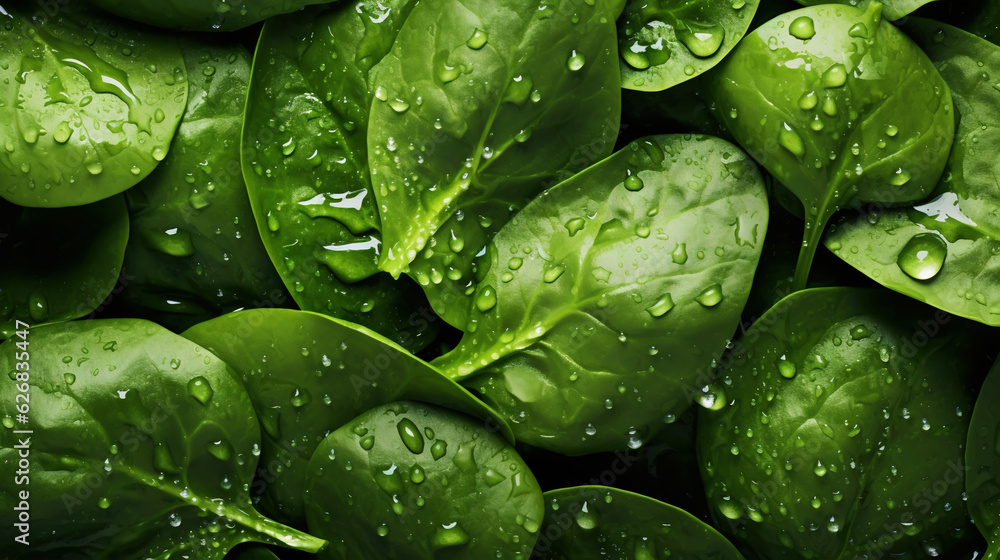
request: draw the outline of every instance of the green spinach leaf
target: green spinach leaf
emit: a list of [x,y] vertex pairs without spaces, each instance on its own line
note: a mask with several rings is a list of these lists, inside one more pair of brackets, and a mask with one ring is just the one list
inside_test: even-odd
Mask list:
[[418,286],[407,280],[395,282],[387,275],[379,273],[377,264],[382,245],[378,215],[368,173],[366,138],[369,107],[373,97],[367,85],[370,68],[385,56],[413,3],[408,0],[385,2],[368,0],[346,10],[313,9],[270,20],[264,27],[257,49],[246,110],[242,142],[243,168],[251,203],[265,247],[291,295],[302,309],[323,313],[362,324],[388,336],[407,333],[407,345],[416,350],[432,337],[433,329],[417,337],[412,323],[421,319],[419,311],[427,306]]
[[955,143],[942,179],[932,194],[934,200],[905,209],[867,208],[834,224],[823,242],[840,258],[884,286],[955,314],[995,326],[1000,325],[1000,218],[995,211],[1000,204],[1000,164],[992,147],[1000,141],[1000,94],[991,75],[1000,75],[1000,47],[944,24],[913,17],[904,28],[927,53],[951,88],[958,120]]
[[128,216],[123,197],[114,197],[85,206],[68,209],[47,209],[25,208],[0,200],[0,267],[0,340],[13,336],[18,319],[33,326],[72,320],[87,315],[98,309],[115,287],[121,269],[128,238]]
[[257,488],[262,494],[261,509],[267,514],[298,526],[305,522],[303,489],[307,464],[313,452],[325,436],[366,410],[393,401],[405,399],[435,403],[487,419],[502,433],[510,437],[510,430],[496,414],[452,381],[396,344],[366,328],[314,313],[280,309],[256,309],[229,314],[195,326],[184,333],[185,337],[210,350],[232,367],[243,380],[264,429]]
[[738,0],[731,2],[719,2],[708,0],[629,0],[618,23],[618,37],[621,62],[622,83],[624,88],[645,91],[661,91],[686,81],[714,67],[732,50],[748,30],[760,0]]
[[348,558],[362,560],[400,560],[486,558],[528,558],[544,516],[542,492],[531,472],[509,442],[473,418],[433,406],[403,401],[377,407],[348,422],[324,439],[310,460],[306,489],[306,509],[310,530],[330,540],[330,546],[320,558]]
[[822,288],[796,292],[779,302],[746,331],[722,363],[716,385],[728,404],[716,410],[700,410],[698,440],[701,467],[710,506],[719,528],[743,541],[762,557],[777,559],[810,558],[849,559],[879,555],[950,556],[973,532],[962,506],[965,470],[962,461],[973,392],[990,364],[977,359],[978,351],[992,334],[987,328],[885,291],[850,288]]
[[982,386],[971,417],[965,454],[967,472],[965,481],[968,510],[978,529],[989,542],[989,547],[984,558],[996,558],[1000,552],[1000,442],[1000,411],[996,406],[1000,392],[1000,360],[993,367]]
[[619,489],[600,486],[580,486],[549,491],[544,494],[546,505],[545,519],[535,551],[536,557],[542,560],[597,560],[620,557],[638,560],[654,560],[658,558],[692,558],[722,560],[743,560],[743,556],[716,530],[683,510],[648,497]]
[[481,0],[452,0],[443,4],[419,4],[412,9],[389,54],[374,69],[370,80],[375,92],[368,131],[368,157],[386,245],[378,266],[396,277],[405,271],[423,286],[436,313],[459,329],[465,326],[477,278],[473,262],[496,232],[539,191],[610,154],[620,124],[620,80],[615,44],[614,15],[608,1],[560,0],[543,3],[519,0],[502,4]]
[[[16,558],[164,558],[185,556],[208,560],[221,559],[234,545],[251,540],[316,552],[325,542],[265,518],[255,511],[246,492],[256,466],[260,440],[256,416],[245,389],[225,364],[204,349],[150,322],[127,319],[64,323],[30,330],[26,339],[10,339],[0,346],[0,370],[11,379],[0,386],[4,402],[24,402],[28,423],[17,423],[9,411],[0,430],[0,463],[11,473],[26,452],[30,458],[30,547],[6,549]],[[0,504],[9,512],[23,499],[18,490],[27,490],[11,476],[0,482]],[[15,526],[6,523],[0,533],[11,543]],[[31,434],[16,433],[14,429],[31,429]]]
[[61,3],[57,14],[50,17],[44,12],[31,13],[31,7],[14,5],[0,15],[0,42],[5,46],[0,56],[4,87],[0,89],[0,141],[6,150],[0,151],[0,197],[24,206],[57,207],[84,205],[124,191],[149,174],[166,155],[187,100],[186,72],[175,38],[125,27],[118,22],[82,10],[73,3]]
[[767,225],[767,202],[760,176],[752,162],[735,146],[713,137],[658,136],[636,141],[609,158],[540,195],[497,234],[487,252],[488,268],[478,287],[468,330],[455,350],[433,362],[452,377],[483,395],[511,424],[519,441],[572,455],[637,447],[662,428],[665,415],[682,413],[705,383],[699,381],[731,337],[745,304]]
[[865,8],[873,4],[881,3],[883,7],[883,12],[888,20],[898,20],[903,18],[919,8],[933,1],[934,0],[796,0],[801,4],[807,6],[822,4],[833,4],[833,3]]
[[893,25],[882,20],[880,3],[872,3],[867,12],[850,6],[826,5],[801,9],[776,17],[747,36],[710,76],[709,95],[717,118],[726,125],[737,141],[779,181],[801,200],[805,211],[805,228],[794,280],[795,290],[805,287],[812,260],[829,218],[838,210],[856,202],[904,202],[918,200],[930,192],[940,177],[952,143],[954,117],[949,89],[926,55]]
[[167,157],[150,176],[125,194],[130,203],[131,235],[122,272],[129,283],[121,296],[131,316],[144,316],[177,330],[237,308],[281,305],[290,300],[260,240],[241,173],[239,139],[250,72],[250,58],[244,47],[184,40],[181,44],[189,80],[189,102]]

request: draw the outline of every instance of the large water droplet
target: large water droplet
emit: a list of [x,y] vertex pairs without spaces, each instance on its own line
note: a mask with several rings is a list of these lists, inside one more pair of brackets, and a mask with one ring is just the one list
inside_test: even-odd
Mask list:
[[916,280],[929,280],[936,276],[941,269],[947,256],[947,244],[940,236],[934,233],[928,232],[914,235],[906,244],[900,252],[897,258],[897,264],[904,273]]
[[789,32],[792,36],[801,40],[807,40],[815,36],[815,31],[814,22],[811,17],[805,16],[801,16],[792,21],[789,27]]
[[721,302],[723,298],[722,288],[720,284],[714,283],[703,290],[695,299],[698,303],[705,307],[713,307]]
[[646,308],[646,310],[652,317],[661,317],[670,311],[675,305],[670,294],[665,292],[652,306]]
[[488,39],[487,34],[483,31],[477,28],[474,31],[470,38],[467,40],[466,45],[470,48],[476,50],[480,49],[487,43]]
[[201,376],[199,376],[190,380],[187,385],[187,390],[189,395],[203,405],[208,405],[214,395],[214,391],[207,379]]
[[495,290],[492,286],[488,285],[481,289],[475,300],[476,307],[479,311],[484,313],[495,307],[497,302],[497,298]]
[[784,122],[780,131],[778,140],[780,145],[790,152],[791,154],[800,159],[804,157],[806,151],[804,142],[800,135],[786,122]]
[[470,542],[470,536],[455,522],[443,525],[437,528],[431,540],[432,547],[436,550],[464,545]]
[[414,454],[419,454],[423,452],[425,443],[423,436],[413,421],[407,418],[403,418],[397,424],[397,430],[400,437],[405,446]]
[[821,81],[823,86],[828,89],[841,87],[846,84],[847,78],[847,72],[846,67],[842,64],[838,63],[833,65],[824,72]]
[[719,24],[705,24],[698,22],[689,21],[678,27],[676,31],[677,36],[687,49],[696,57],[705,58],[716,54],[721,46],[725,37],[725,29]]

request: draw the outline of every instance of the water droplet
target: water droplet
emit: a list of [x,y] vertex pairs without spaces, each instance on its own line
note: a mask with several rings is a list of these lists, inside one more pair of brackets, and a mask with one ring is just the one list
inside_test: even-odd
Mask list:
[[818,104],[818,96],[814,91],[810,91],[805,93],[799,98],[798,103],[799,107],[803,110],[811,110],[815,108]]
[[29,315],[35,323],[40,323],[46,321],[49,315],[48,303],[46,297],[41,294],[33,291],[29,296]]
[[67,386],[73,385],[74,384],[76,380],[76,376],[72,373],[66,372],[68,373],[64,373],[64,382],[65,382]]
[[792,21],[789,27],[789,32],[792,36],[801,40],[807,40],[815,36],[815,32],[814,21],[809,16],[801,16]]
[[470,536],[455,522],[443,525],[437,528],[431,540],[431,544],[434,550],[437,550],[465,545],[470,542]]
[[400,437],[405,446],[414,454],[419,454],[423,452],[425,443],[423,436],[413,421],[403,417],[397,424],[397,430]]
[[294,137],[290,137],[288,140],[281,145],[281,151],[284,156],[291,156],[294,152],[296,147],[296,143]]
[[206,447],[207,451],[216,458],[222,461],[228,461],[232,455],[232,449],[229,443],[224,440],[217,440],[219,441],[210,442]]
[[521,267],[523,263],[523,259],[519,257],[511,257],[508,262],[508,268],[512,270],[517,270]]
[[367,435],[360,438],[358,442],[359,446],[364,450],[369,452],[374,446],[375,440],[374,435]]
[[107,509],[109,508],[111,504],[110,500],[106,497],[101,497],[98,502],[98,506],[102,509]]
[[583,229],[586,223],[584,219],[577,217],[569,220],[565,223],[565,227],[571,237]]
[[431,449],[431,453],[432,457],[435,461],[440,459],[446,455],[447,451],[447,442],[441,440],[437,440],[432,444]]
[[266,216],[266,220],[269,231],[273,232],[277,232],[280,228],[280,224],[278,220],[277,215],[272,211],[268,211]]
[[717,411],[725,407],[727,398],[724,390],[721,386],[713,385],[707,385],[698,393],[696,399],[698,404],[709,410]]
[[199,376],[188,381],[188,394],[197,401],[204,405],[208,405],[208,402],[212,400],[212,396],[215,392],[212,387],[204,377]]
[[916,280],[929,280],[936,276],[941,269],[947,256],[947,244],[940,236],[934,233],[928,232],[914,235],[906,244],[900,252],[897,258],[897,264],[904,273]]
[[410,478],[411,482],[415,484],[419,484],[423,483],[426,478],[424,470],[419,465],[415,465],[410,471]]
[[639,191],[643,188],[644,184],[641,178],[640,178],[635,174],[630,174],[625,178],[624,185],[627,190],[635,192],[635,191]]
[[304,388],[296,388],[293,393],[290,399],[290,403],[294,408],[299,408],[308,404],[311,400],[311,396],[308,390]]
[[487,285],[481,289],[475,300],[476,307],[479,311],[484,313],[495,307],[497,302],[497,298],[495,290],[492,286]]
[[665,293],[651,306],[646,308],[646,310],[652,317],[661,317],[670,311],[675,305],[669,293]]
[[825,71],[821,79],[822,85],[828,89],[843,87],[846,83],[847,77],[847,72],[846,67],[842,64],[836,63]]
[[800,135],[785,121],[780,131],[778,140],[780,145],[786,149],[797,158],[803,158],[806,151],[804,142]]
[[467,40],[466,45],[470,48],[476,50],[480,49],[488,42],[488,37],[486,33],[477,28],[474,31],[470,38]]
[[686,243],[679,243],[674,249],[671,254],[672,261],[676,264],[686,264],[688,257],[686,250]]
[[543,281],[547,283],[551,283],[556,281],[565,271],[565,265],[556,265],[544,271],[543,277]]
[[780,374],[787,379],[795,378],[797,371],[796,365],[791,360],[786,359],[785,355],[782,355],[778,362],[778,369]]
[[567,61],[567,68],[571,71],[578,71],[583,68],[585,63],[585,59],[583,55],[579,53],[574,49]]
[[737,503],[727,498],[723,498],[718,504],[719,511],[727,518],[731,520],[739,520],[743,514],[742,507]]
[[589,511],[588,503],[585,501],[581,509],[577,514],[576,519],[577,524],[581,529],[588,530],[595,529],[598,525],[598,520],[596,514],[593,512]]
[[723,298],[722,288],[720,284],[714,283],[703,290],[695,299],[698,303],[705,307],[713,307],[721,302]]
[[676,34],[678,38],[691,53],[697,57],[702,58],[710,57],[717,53],[725,38],[725,29],[719,24],[705,24],[692,21],[688,21],[676,28]]
[[400,113],[406,112],[409,109],[410,105],[409,103],[401,99],[394,99],[388,102],[389,105],[395,112]]

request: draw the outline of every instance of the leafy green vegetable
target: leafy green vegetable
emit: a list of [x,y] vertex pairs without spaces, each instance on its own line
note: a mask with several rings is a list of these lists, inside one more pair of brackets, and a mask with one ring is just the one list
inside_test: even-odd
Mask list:
[[412,323],[424,320],[418,311],[427,306],[417,286],[407,282],[395,282],[387,275],[378,273],[377,263],[381,248],[380,224],[368,174],[366,139],[368,109],[373,97],[367,84],[369,70],[387,53],[412,3],[407,0],[384,2],[370,0],[348,10],[309,10],[269,21],[262,32],[255,59],[242,138],[242,161],[250,200],[265,247],[291,295],[301,308],[347,319],[399,340],[399,333],[406,333],[407,345],[417,350],[433,332],[416,333]]
[[956,557],[949,554],[972,532],[963,507],[963,449],[972,403],[971,394],[988,365],[975,360],[975,352],[992,333],[980,326],[884,291],[825,287],[797,292],[781,301],[745,332],[719,374],[717,383],[729,405],[700,413],[698,440],[702,471],[717,526],[743,541],[763,557],[775,559],[808,558],[849,559],[904,555]]
[[62,3],[52,18],[43,12],[31,13],[31,7],[14,5],[8,10],[0,10],[0,41],[4,46],[0,59],[5,84],[0,90],[0,141],[6,150],[0,151],[0,197],[23,206],[60,207],[88,204],[122,192],[144,178],[165,156],[187,100],[186,72],[175,38],[124,27],[118,22],[79,9],[74,3]]
[[479,421],[445,409],[404,401],[373,408],[338,429],[321,443],[310,462],[306,490],[306,508],[310,530],[330,540],[330,547],[319,557],[367,560],[399,560],[481,558],[528,558],[544,516],[542,493],[530,470],[510,444]]
[[882,285],[955,314],[995,326],[1000,325],[1000,218],[995,209],[1000,205],[1000,163],[991,147],[1000,141],[1000,93],[990,75],[1000,74],[1000,48],[953,27],[913,17],[904,28],[929,55],[952,90],[958,121],[955,143],[942,180],[933,193],[933,200],[905,209],[872,208],[849,216],[832,226],[824,242],[838,256]]
[[621,67],[623,87],[643,91],[661,91],[686,81],[714,67],[733,49],[748,30],[760,0],[738,0],[731,2],[717,2],[709,0],[629,0],[619,21],[619,48],[622,58]]
[[[13,475],[0,482],[0,504],[9,512],[24,499],[30,503],[31,548],[7,545],[12,558],[83,558],[162,558],[186,556],[209,560],[221,558],[237,543],[255,541],[317,551],[325,542],[264,518],[252,508],[246,490],[256,467],[260,436],[254,411],[245,390],[225,364],[200,347],[149,322],[128,319],[67,323],[32,329],[27,340],[13,338],[0,345],[0,369],[11,381],[0,385],[0,396],[8,403],[22,402],[31,424],[17,424],[10,408],[0,431],[0,463],[10,473],[27,452],[32,467],[21,483]],[[17,529],[8,522],[0,531],[7,543],[12,542]],[[24,427],[33,430],[32,434],[15,433]]]
[[305,516],[302,492],[307,464],[313,452],[325,436],[364,411],[389,402],[404,399],[432,402],[487,419],[504,435],[510,435],[510,429],[490,410],[453,382],[391,341],[363,327],[309,312],[280,309],[255,309],[230,314],[192,327],[182,335],[210,350],[232,367],[243,381],[263,426],[263,441],[260,454],[263,496],[259,507],[270,515],[298,526],[304,524]]
[[541,190],[611,153],[620,118],[620,79],[615,47],[614,14],[607,1],[561,0],[540,4],[526,0],[513,0],[502,5],[484,0],[454,0],[445,4],[419,4],[413,8],[388,55],[373,70],[370,83],[376,88],[368,132],[368,157],[386,245],[378,265],[396,278],[405,271],[423,286],[435,311],[453,326],[465,327],[477,277],[473,262],[505,222]]
[[296,11],[308,5],[327,3],[331,0],[216,0],[211,2],[202,0],[88,0],[88,2],[118,15],[151,25],[167,28],[206,31],[227,31],[238,30],[271,17]]
[[967,473],[965,487],[969,512],[978,529],[989,542],[989,548],[984,558],[996,558],[1000,552],[1000,479],[1000,411],[996,406],[1000,392],[1000,360],[993,367],[982,386],[970,422],[965,455]]
[[856,202],[906,202],[922,198],[935,186],[946,162],[955,126],[949,89],[925,54],[893,25],[882,21],[880,4],[872,3],[867,12],[853,7],[827,5],[800,9],[775,18],[747,36],[710,77],[709,93],[716,114],[740,144],[780,182],[801,199],[807,219],[794,282],[796,290],[805,287],[811,263],[827,221],[838,210]]
[[122,296],[131,315],[151,317],[180,331],[198,322],[238,308],[282,305],[289,298],[259,238],[240,169],[239,139],[250,72],[249,54],[243,47],[184,41],[182,45],[189,82],[189,103],[167,157],[149,177],[126,193],[131,207],[131,240],[126,253],[123,273],[129,283]]
[[488,251],[488,269],[478,287],[469,329],[456,349],[433,363],[480,394],[511,423],[519,441],[569,454],[635,448],[661,428],[665,416],[682,412],[704,383],[699,380],[731,336],[744,306],[767,226],[767,203],[759,174],[750,160],[734,145],[710,137],[660,136],[636,141],[609,158],[539,196],[495,236]]
[[598,486],[582,486],[548,491],[543,495],[547,504],[545,519],[535,551],[540,560],[593,560],[618,557],[651,560],[658,558],[710,558],[718,560],[743,560],[743,556],[715,530],[685,511],[645,496],[613,488]]
[[254,545],[242,546],[238,547],[226,555],[226,560],[280,560],[278,556],[264,546]]
[[877,3],[881,3],[886,18],[890,20],[898,20],[903,18],[922,6],[934,0],[797,0],[800,4],[808,6],[823,4],[841,4],[865,8]]
[[69,209],[46,209],[24,208],[0,200],[0,266],[0,341],[13,335],[18,320],[34,326],[79,318],[95,311],[116,286],[128,237],[128,218],[124,201],[120,195],[86,206]]

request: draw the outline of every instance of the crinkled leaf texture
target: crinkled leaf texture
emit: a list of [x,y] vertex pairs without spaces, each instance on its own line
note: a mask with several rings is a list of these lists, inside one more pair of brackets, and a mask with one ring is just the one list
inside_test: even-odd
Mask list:
[[528,558],[544,517],[542,491],[530,470],[509,442],[478,419],[431,405],[402,401],[373,408],[345,424],[323,440],[310,461],[306,486],[306,511],[310,530],[330,540],[330,547],[319,555],[326,560],[441,560],[445,559]]
[[145,30],[131,29],[114,20],[83,10],[75,3],[60,2],[55,15],[32,11],[33,6],[16,7],[0,12],[0,42],[5,46],[0,55],[4,86],[0,91],[0,159],[0,196],[19,205],[38,207],[62,207],[88,204],[124,191],[149,174],[165,156],[184,109],[188,92],[183,59],[175,38]]
[[949,312],[994,326],[1000,326],[1000,218],[995,210],[1000,206],[1000,162],[993,148],[1000,142],[1000,95],[991,76],[1000,74],[1000,48],[954,27],[924,19],[911,18],[904,28],[928,54],[951,89],[958,120],[955,142],[942,179],[932,194],[932,200],[904,209],[874,207],[848,215],[831,226],[824,244],[846,262],[884,286]]
[[955,558],[973,531],[963,506],[965,467],[962,460],[973,395],[990,363],[978,354],[992,333],[985,327],[881,289],[821,288],[796,292],[777,303],[744,333],[718,372],[717,385],[727,405],[699,412],[698,452],[709,503],[717,528],[745,543],[760,556],[777,560],[819,558],[846,560],[878,554],[923,557],[928,549]]
[[405,272],[423,286],[436,313],[455,327],[465,328],[478,275],[474,262],[496,232],[537,193],[610,154],[619,130],[621,100],[613,6],[606,0],[558,0],[541,4],[527,0],[499,3],[492,0],[450,0],[416,5],[401,28],[390,53],[373,69],[370,86],[375,90],[368,130],[368,158],[386,244],[378,265],[395,276]]
[[[50,325],[29,331],[30,381],[16,378],[24,359],[16,336],[0,346],[0,370],[13,380],[0,385],[0,397],[13,404],[17,395],[30,394],[29,423],[17,424],[7,415],[0,436],[0,464],[12,474],[18,464],[21,443],[29,442],[31,466],[30,489],[18,485],[12,475],[1,482],[0,503],[8,512],[18,503],[18,490],[30,490],[31,547],[7,545],[12,558],[171,558],[183,555],[206,560],[220,559],[236,544],[253,541],[290,546],[314,552],[325,542],[265,518],[253,509],[247,490],[256,469],[260,435],[257,418],[245,389],[227,366],[208,351],[152,323],[133,319],[112,319]],[[3,539],[12,543],[16,529],[9,523],[2,530]],[[8,427],[33,429],[33,434],[18,434]]]
[[243,381],[263,427],[260,461],[266,477],[260,504],[262,511],[280,520],[301,527],[305,521],[303,491],[307,464],[313,452],[325,436],[366,410],[392,401],[406,399],[435,403],[485,419],[501,433],[512,439],[509,427],[492,411],[458,385],[390,340],[364,327],[311,312],[282,309],[255,309],[233,313],[199,324],[184,332],[183,336],[210,350],[232,367]]
[[632,143],[609,158],[540,195],[498,233],[487,250],[484,279],[479,283],[468,329],[457,348],[433,363],[481,395],[510,422],[519,441],[568,454],[636,448],[662,428],[665,416],[682,412],[698,395],[708,371],[734,331],[747,298],[767,226],[768,206],[760,175],[751,160],[733,144],[715,138],[674,135],[645,138]]

